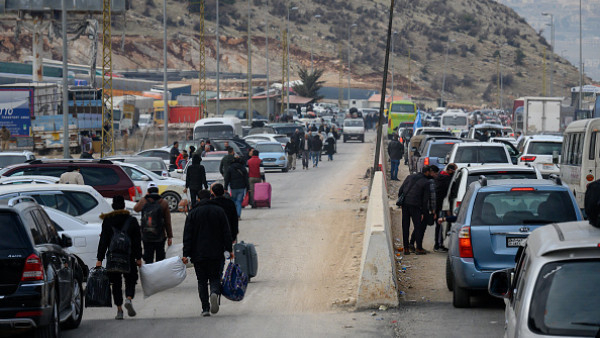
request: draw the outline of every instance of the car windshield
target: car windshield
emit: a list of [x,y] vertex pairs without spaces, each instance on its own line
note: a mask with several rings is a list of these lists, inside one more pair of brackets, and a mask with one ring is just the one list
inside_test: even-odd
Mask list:
[[344,122],[344,126],[347,127],[360,127],[364,126],[364,122],[361,120],[345,120]]
[[205,160],[201,162],[201,165],[203,165],[206,173],[219,173],[220,161],[211,161]]
[[194,129],[194,139],[229,138],[234,138],[234,131],[232,127],[228,125],[206,125],[204,126],[199,126]]
[[532,296],[528,323],[531,330],[535,333],[545,335],[568,336],[596,336],[600,329],[600,260],[572,260],[549,263],[543,266],[538,276]]
[[5,167],[15,164],[24,163],[26,160],[26,156],[22,155],[3,155],[5,156],[0,156],[0,167],[4,168]]
[[245,112],[244,110],[227,110],[223,113],[223,117],[236,117],[242,119],[243,119]]
[[562,143],[556,142],[531,142],[528,148],[527,152],[528,154],[545,155],[552,155],[556,151],[560,156],[562,147]]
[[474,146],[470,147],[461,147],[457,149],[454,161],[456,163],[511,163],[510,159],[507,156],[504,147],[489,147]]
[[576,221],[577,219],[573,204],[567,191],[537,190],[533,188],[512,188],[511,191],[491,192],[482,192],[477,195],[472,215],[471,225],[510,225],[543,224],[558,222]]
[[495,172],[470,173],[467,179],[467,186],[474,182],[478,181],[481,175],[485,176],[487,180],[517,179],[536,179],[537,177],[535,171],[497,171]]
[[453,142],[448,142],[446,143],[432,144],[429,151],[429,157],[446,157],[446,156],[451,150],[454,144]]
[[391,112],[394,113],[415,113],[415,109],[414,104],[399,104],[393,103],[391,108]]
[[131,160],[126,160],[126,162],[134,164],[151,171],[160,171],[167,170],[166,163],[165,165],[164,161],[158,160],[149,160],[137,159],[133,159]]
[[463,126],[467,125],[467,118],[464,116],[444,116],[442,119],[442,124],[448,126]]
[[262,153],[283,153],[283,149],[281,145],[273,144],[258,144],[256,147],[259,152]]

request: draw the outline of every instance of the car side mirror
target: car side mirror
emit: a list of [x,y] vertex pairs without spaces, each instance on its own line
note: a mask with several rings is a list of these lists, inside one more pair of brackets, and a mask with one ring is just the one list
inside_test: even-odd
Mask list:
[[141,178],[142,181],[148,181],[151,179],[146,175],[142,175]]
[[558,151],[553,151],[552,158],[553,165],[554,164],[558,164],[559,162],[559,156]]
[[512,275],[513,269],[506,269],[493,272],[490,277],[488,285],[488,290],[489,294],[495,297],[500,298],[504,298],[508,299],[511,295],[510,290],[512,282]]
[[62,234],[60,242],[61,247],[66,248],[72,247],[73,246],[73,242],[71,237],[65,234]]

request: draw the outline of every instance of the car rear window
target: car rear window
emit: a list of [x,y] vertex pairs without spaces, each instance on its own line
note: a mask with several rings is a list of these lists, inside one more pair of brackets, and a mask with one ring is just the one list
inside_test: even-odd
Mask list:
[[207,173],[219,173],[220,161],[203,161],[200,163],[204,166],[206,174]]
[[545,224],[557,222],[561,222],[576,221],[577,219],[573,204],[567,191],[537,190],[523,190],[533,188],[514,188],[510,191],[492,192],[478,192],[472,214],[471,225],[510,225]]
[[96,186],[115,185],[119,183],[120,179],[118,175],[113,168],[107,167],[81,167],[81,173],[84,179],[86,185]]
[[256,149],[261,153],[283,153],[284,151],[281,145],[275,144],[260,144],[256,146]]
[[467,181],[467,186],[474,182],[478,180],[481,175],[485,176],[489,180],[515,179],[537,179],[536,173],[532,171],[525,172],[521,171],[500,171],[496,172],[474,173],[469,174]]
[[98,201],[94,197],[87,193],[83,192],[78,192],[66,191],[63,193],[76,202],[79,206],[80,212],[81,214],[85,213],[94,208],[98,205]]
[[562,148],[562,143],[556,142],[530,142],[527,152],[528,154],[545,155],[553,155],[555,150],[560,156]]
[[511,163],[507,156],[504,147],[489,147],[473,146],[471,147],[461,147],[457,149],[454,162],[457,163]]
[[452,148],[455,143],[451,142],[447,142],[447,143],[436,144],[432,144],[429,151],[429,157],[446,157],[446,155],[450,152]]
[[596,336],[600,328],[600,260],[574,260],[549,263],[543,266],[538,276],[532,297],[528,321],[529,327],[533,332],[544,335],[569,336]]
[[9,166],[15,164],[24,163],[26,160],[26,156],[22,155],[3,155],[5,156],[0,156],[0,168]]
[[281,143],[285,143],[289,142],[289,138],[287,136],[283,135],[281,136],[274,136],[274,138],[276,141]]
[[162,161],[158,160],[151,160],[135,159],[129,160],[130,159],[126,160],[127,163],[131,163],[142,167],[148,170],[154,171],[158,171],[167,170],[166,164]]
[[21,229],[22,224],[19,218],[15,213],[11,212],[0,212],[0,250],[15,249],[26,248],[28,244],[27,240]]

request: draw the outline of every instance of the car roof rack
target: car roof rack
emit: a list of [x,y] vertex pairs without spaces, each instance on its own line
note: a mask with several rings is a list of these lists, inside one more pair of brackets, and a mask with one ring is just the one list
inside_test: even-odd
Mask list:
[[28,164],[33,164],[54,163],[93,163],[108,164],[112,164],[113,162],[109,160],[105,159],[37,159],[32,161],[28,162]]
[[8,201],[8,205],[9,207],[13,207],[18,204],[20,203],[27,202],[32,202],[37,204],[37,202],[33,197],[29,196],[19,196],[12,198]]
[[556,185],[562,185],[562,180],[559,176],[555,174],[551,174],[550,176],[549,174],[549,179],[555,182]]
[[479,177],[479,181],[482,187],[483,187],[487,186],[488,182],[488,181],[485,175],[480,175]]

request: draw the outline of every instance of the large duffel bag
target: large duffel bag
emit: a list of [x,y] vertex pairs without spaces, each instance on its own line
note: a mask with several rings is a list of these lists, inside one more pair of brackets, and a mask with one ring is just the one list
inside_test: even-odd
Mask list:
[[185,280],[186,276],[186,265],[182,262],[181,257],[171,257],[155,263],[142,265],[140,269],[140,276],[143,292],[145,298],[157,293],[177,286]]
[[239,265],[234,263],[230,261],[229,265],[228,265],[222,280],[221,287],[222,296],[230,300],[235,301],[240,301],[244,298],[246,291],[248,283],[248,277],[241,269]]

